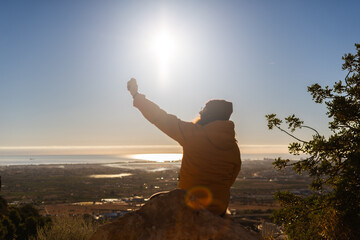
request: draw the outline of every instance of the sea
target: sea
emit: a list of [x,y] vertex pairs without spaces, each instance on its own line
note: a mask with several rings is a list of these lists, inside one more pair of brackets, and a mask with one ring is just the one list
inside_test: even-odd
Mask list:
[[13,165],[39,165],[62,164],[102,164],[124,162],[134,161],[135,160],[127,156],[107,155],[30,155],[32,156],[26,155],[2,155],[0,158],[0,165],[4,165],[8,166]]
[[[159,165],[160,163],[164,165],[168,164],[173,165],[177,162],[178,166],[181,162],[182,154],[178,153],[157,153],[155,154],[133,154],[115,155],[111,154],[107,155],[36,155],[0,155],[0,166],[25,165],[47,165],[56,164],[54,165],[63,164],[112,164],[131,165],[144,164],[146,163]],[[241,158],[244,161],[269,160],[275,159],[276,157],[288,158],[296,160],[293,155],[280,153],[278,154],[273,153],[269,154],[242,154]]]

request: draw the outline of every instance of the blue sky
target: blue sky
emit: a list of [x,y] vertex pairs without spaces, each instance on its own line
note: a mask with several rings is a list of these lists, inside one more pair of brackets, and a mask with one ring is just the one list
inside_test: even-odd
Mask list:
[[[354,42],[360,42],[360,17],[358,13],[360,2],[356,1],[238,1],[0,1],[0,146],[89,146],[122,145],[168,145],[177,144],[144,120],[138,111],[132,107],[132,100],[126,89],[126,81],[133,76],[138,79],[140,91],[164,109],[184,120],[192,121],[207,100],[215,98],[223,98],[233,102],[234,112],[232,119],[235,123],[239,146],[256,145],[286,145],[291,139],[279,132],[266,130],[265,114],[278,113],[280,117],[294,113],[324,134],[328,134],[326,111],[325,107],[314,103],[307,91],[307,85],[317,82],[325,86],[344,78],[345,74],[341,69],[343,53],[354,52]],[[154,48],[152,43],[162,30],[171,37],[173,49],[170,55],[158,54],[165,49]],[[307,139],[313,133],[304,131],[299,135]]]

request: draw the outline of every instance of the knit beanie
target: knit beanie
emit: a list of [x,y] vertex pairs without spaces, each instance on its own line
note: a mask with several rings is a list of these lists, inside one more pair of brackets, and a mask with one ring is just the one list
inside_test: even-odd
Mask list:
[[206,109],[206,115],[212,120],[229,120],[230,117],[233,111],[233,107],[232,103],[224,100],[219,100],[215,99],[217,100],[211,100],[206,103],[204,110]]

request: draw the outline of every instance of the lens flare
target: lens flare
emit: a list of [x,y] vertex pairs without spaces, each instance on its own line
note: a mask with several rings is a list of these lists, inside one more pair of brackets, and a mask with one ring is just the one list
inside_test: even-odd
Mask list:
[[185,201],[188,206],[194,209],[196,209],[205,208],[211,204],[213,197],[212,199],[212,194],[210,190],[207,188],[203,186],[197,186],[188,190],[188,191],[185,197]]

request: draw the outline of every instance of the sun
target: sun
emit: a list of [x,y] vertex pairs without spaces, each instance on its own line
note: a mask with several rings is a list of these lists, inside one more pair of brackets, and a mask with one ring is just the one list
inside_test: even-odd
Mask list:
[[162,30],[154,34],[152,42],[152,48],[154,52],[159,59],[160,60],[171,60],[172,56],[173,58],[176,51],[177,45],[177,43],[174,34],[166,29],[162,29]]
[[151,42],[151,48],[153,55],[158,67],[158,71],[160,79],[162,82],[166,81],[169,77],[172,64],[177,56],[178,52],[179,46],[176,35],[173,32],[166,28],[162,28],[153,34]]

